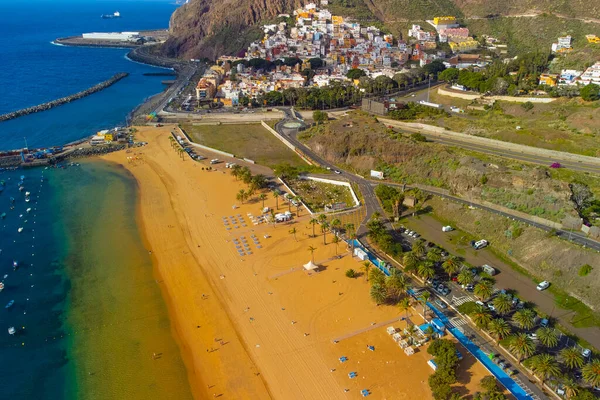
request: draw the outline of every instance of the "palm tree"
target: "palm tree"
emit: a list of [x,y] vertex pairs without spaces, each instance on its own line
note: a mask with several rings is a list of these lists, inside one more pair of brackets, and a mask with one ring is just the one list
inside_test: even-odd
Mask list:
[[553,355],[547,354],[540,354],[533,357],[527,362],[534,374],[538,376],[541,380],[542,386],[547,378],[556,376],[560,373],[560,369],[557,361]]
[[259,200],[262,200],[262,207],[264,210],[264,203],[267,197],[266,194],[262,193],[261,193],[259,197]]
[[423,291],[419,300],[421,303],[423,307],[424,313],[424,320],[427,321],[427,303],[431,295],[432,294],[428,291]]
[[511,311],[512,307],[512,299],[506,294],[501,294],[497,296],[493,299],[493,304],[497,312],[502,315],[506,314]]
[[273,190],[272,195],[276,200],[276,208],[278,211],[278,202],[279,196],[278,192],[274,191]]
[[476,284],[474,288],[474,294],[482,300],[482,301],[490,297],[493,293],[493,287],[492,283],[486,280],[482,280]]
[[510,324],[502,318],[497,318],[490,321],[487,326],[488,331],[495,337],[498,343],[502,338],[507,337],[511,333],[511,329]]
[[293,228],[288,232],[291,234],[292,234],[296,242],[297,240],[297,239],[296,235],[297,231],[295,227]]
[[429,261],[436,263],[440,262],[442,259],[441,249],[435,247],[431,249],[427,252],[427,256],[426,256]]
[[[385,288],[386,275],[385,277],[385,275],[380,269],[376,268],[370,271],[369,277],[372,285],[379,285]],[[387,287],[386,289],[386,294],[387,292]]]
[[445,260],[442,264],[442,268],[449,276],[452,280],[452,276],[457,273],[460,269],[460,261],[457,257],[453,256],[451,256]]
[[245,200],[247,195],[244,189],[240,189],[236,196],[236,199],[240,201],[243,205],[244,201]]
[[239,179],[241,170],[241,166],[236,164],[237,165],[232,166],[231,169],[230,173],[236,178],[236,182]]
[[300,215],[300,210],[302,206],[302,198],[298,196],[297,195],[294,199],[296,200],[297,204],[296,209],[298,218]]
[[474,312],[471,315],[471,317],[477,326],[481,328],[486,328],[491,321],[492,321],[492,317],[490,311],[487,307],[481,305],[477,305]]
[[406,312],[406,319],[408,319],[408,312],[412,305],[411,306],[411,301],[409,296],[402,298],[398,304],[398,306],[400,310],[400,312]]
[[580,368],[584,365],[585,361],[583,356],[577,348],[572,347],[570,348],[565,348],[560,351],[560,355],[564,363],[567,368],[572,369]]
[[381,219],[381,214],[377,211],[375,211],[372,215],[370,220],[372,220],[377,221]]
[[409,283],[405,275],[401,273],[394,268],[392,274],[387,278],[386,282],[386,286],[391,297],[397,299],[403,294],[405,294],[407,289],[408,289]]
[[600,359],[594,359],[589,363],[582,367],[582,375],[584,380],[591,385],[595,387],[600,386]]
[[565,390],[565,394],[567,399],[570,399],[576,396],[577,396],[578,392],[579,392],[580,388],[576,381],[570,377],[566,377],[562,382],[563,385]]
[[412,244],[412,252],[419,258],[424,256],[425,254],[425,249],[424,242],[421,240],[419,240]]
[[535,312],[530,309],[524,309],[516,312],[513,316],[513,321],[515,321],[520,328],[528,330],[534,327],[535,321]]
[[435,269],[433,263],[427,260],[420,263],[417,269],[418,274],[424,279],[426,280],[434,277],[435,275]]
[[403,261],[405,270],[410,271],[414,271],[418,265],[419,259],[414,252],[411,251],[403,254]]
[[313,234],[312,232],[312,237],[314,237],[316,236],[315,231],[315,226],[318,222],[318,220],[314,218],[312,218],[309,222],[312,226]]
[[314,264],[314,252],[316,249],[315,247],[311,246],[309,246],[308,249],[311,253],[311,260]]
[[363,267],[365,271],[366,279],[368,282],[369,275],[369,271],[372,266],[371,262],[368,260],[367,260],[363,262]]
[[556,332],[553,328],[547,327],[541,327],[535,332],[540,342],[545,346],[549,348],[552,348],[558,345],[558,336]]
[[336,257],[338,254],[338,249],[337,251],[339,241],[340,241],[338,236],[336,235],[334,235],[332,241],[335,245],[335,251]]
[[458,273],[457,280],[459,284],[464,285],[472,284],[474,280],[474,278],[472,274],[468,269],[464,269],[459,274]]
[[325,221],[321,223],[321,227],[323,234],[323,244],[326,245],[326,233],[329,227],[329,223],[326,221]]
[[349,223],[345,225],[345,230],[346,234],[351,234],[355,232],[355,225],[353,223]]
[[330,226],[333,231],[336,232],[338,231],[341,226],[341,223],[340,219],[335,218],[330,222]]
[[535,345],[533,341],[527,334],[523,333],[519,333],[519,334],[512,336],[509,343],[509,348],[511,352],[517,356],[519,363],[525,358],[530,357],[535,351]]
[[382,285],[376,283],[371,286],[370,293],[371,298],[375,301],[377,305],[383,304],[387,299],[387,293],[386,288]]

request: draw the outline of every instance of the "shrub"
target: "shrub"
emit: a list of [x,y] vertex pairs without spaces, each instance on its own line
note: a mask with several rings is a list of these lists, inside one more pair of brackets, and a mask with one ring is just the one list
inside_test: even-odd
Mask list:
[[482,185],[484,185],[488,182],[488,178],[485,174],[481,176],[480,181]]
[[586,265],[581,266],[579,270],[578,275],[584,277],[582,276],[587,276],[592,270],[593,268],[588,264],[584,264]]
[[532,102],[528,101],[526,102],[521,104],[521,106],[524,110],[529,111],[533,109],[534,108],[534,104]]
[[458,311],[463,314],[469,315],[476,311],[477,307],[477,303],[470,301],[472,302],[467,302],[462,304],[458,306]]
[[345,276],[349,278],[355,278],[356,276],[356,271],[352,269],[349,269],[345,272]]
[[319,124],[319,123],[328,121],[328,115],[326,112],[318,110],[314,111],[313,112],[313,120]]
[[595,101],[599,99],[600,99],[600,86],[595,84],[589,84],[584,87],[580,89],[580,95],[584,101]]
[[412,134],[411,135],[411,139],[418,142],[426,142],[427,140],[425,136],[420,133],[416,132]]

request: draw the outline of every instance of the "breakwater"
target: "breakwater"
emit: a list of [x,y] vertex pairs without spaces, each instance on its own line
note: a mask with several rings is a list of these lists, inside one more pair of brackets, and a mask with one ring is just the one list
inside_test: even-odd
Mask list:
[[0,122],[6,121],[30,114],[48,110],[84,97],[85,97],[109,87],[129,75],[128,73],[118,73],[109,79],[100,83],[80,92],[42,104],[11,112],[6,114],[0,115]]

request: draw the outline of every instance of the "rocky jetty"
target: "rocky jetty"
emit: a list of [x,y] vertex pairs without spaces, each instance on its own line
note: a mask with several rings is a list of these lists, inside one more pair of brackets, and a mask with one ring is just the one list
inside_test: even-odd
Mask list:
[[114,84],[129,75],[128,73],[118,73],[109,79],[80,92],[42,104],[35,106],[11,112],[6,114],[0,115],[0,122],[6,121],[26,115],[51,109],[58,106],[80,99],[102,90]]

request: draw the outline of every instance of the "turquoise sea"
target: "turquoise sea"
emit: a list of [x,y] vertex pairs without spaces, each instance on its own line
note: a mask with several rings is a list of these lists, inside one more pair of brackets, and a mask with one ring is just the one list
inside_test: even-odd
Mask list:
[[[168,317],[168,311],[148,253],[136,223],[137,184],[130,174],[112,164],[88,160],[75,165],[58,168],[0,171],[0,215],[7,214],[0,219],[0,280],[5,285],[0,294],[0,399],[191,399],[186,369]],[[0,113],[32,105],[79,91],[122,71],[130,72],[130,76],[107,90],[71,104],[0,124],[0,149],[22,147],[25,136],[30,146],[45,146],[69,142],[122,122],[129,111],[145,98],[161,90],[160,78],[144,77],[142,73],[158,70],[125,60],[126,50],[69,48],[49,44],[54,38],[90,31],[116,31],[165,27],[175,6],[166,1],[35,0],[19,2],[0,0],[0,57],[3,72],[0,76]],[[119,20],[101,20],[99,15],[119,10],[124,17]],[[11,327],[15,328],[15,335],[8,334]],[[15,304],[5,308],[12,299]]]

